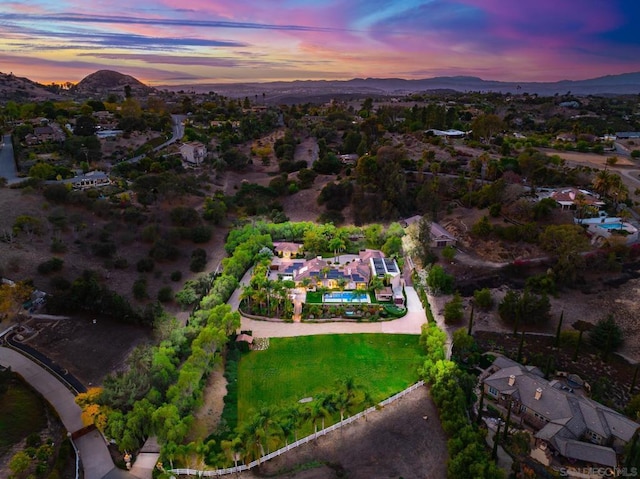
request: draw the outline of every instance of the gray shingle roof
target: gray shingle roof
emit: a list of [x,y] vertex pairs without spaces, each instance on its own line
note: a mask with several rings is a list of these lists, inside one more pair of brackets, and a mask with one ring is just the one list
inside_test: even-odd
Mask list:
[[594,463],[610,467],[617,467],[617,459],[615,451],[611,448],[571,439],[565,439],[557,436],[554,445],[560,454],[570,459],[580,460],[591,463]]
[[[555,445],[557,450],[567,457],[578,459],[584,449],[568,441],[600,448],[596,450],[596,460],[587,456],[586,460],[609,466],[610,454],[616,455],[612,448],[605,448],[580,441],[586,434],[593,432],[608,440],[613,436],[625,442],[629,442],[640,425],[621,414],[591,399],[554,387],[555,381],[548,381],[538,375],[539,370],[529,369],[507,358],[499,357],[494,362],[492,368],[498,370],[484,380],[487,385],[523,404],[527,409],[544,417],[549,421],[536,435],[537,438],[545,440]],[[562,453],[559,447],[565,447],[573,456]],[[515,376],[515,384],[509,385],[509,376]],[[536,392],[539,388],[542,392],[540,398],[535,400]],[[601,449],[605,449],[609,452],[602,452]]]

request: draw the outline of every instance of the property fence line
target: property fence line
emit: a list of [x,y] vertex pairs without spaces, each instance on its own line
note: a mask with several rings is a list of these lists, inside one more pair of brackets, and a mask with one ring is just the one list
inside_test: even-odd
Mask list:
[[425,382],[421,380],[404,390],[361,412],[347,418],[339,422],[285,446],[245,465],[245,464],[223,469],[204,471],[192,469],[172,469],[167,472],[179,475],[184,475],[204,477],[210,477],[221,476],[240,472],[248,470],[260,465],[262,463],[279,456],[289,451],[316,439],[351,423],[399,399],[420,387],[424,386]]

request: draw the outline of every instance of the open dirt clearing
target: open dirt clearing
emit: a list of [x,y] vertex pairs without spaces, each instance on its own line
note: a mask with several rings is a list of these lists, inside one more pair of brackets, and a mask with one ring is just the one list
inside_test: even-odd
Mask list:
[[289,452],[262,465],[258,471],[242,473],[239,477],[252,478],[269,476],[285,479],[329,479],[333,478],[368,479],[374,478],[437,479],[446,478],[447,439],[440,425],[435,407],[431,399],[427,387],[419,388],[381,410],[373,413],[367,417]]
[[596,168],[604,168],[607,166],[606,161],[609,157],[617,157],[617,162],[615,166],[620,167],[625,167],[638,166],[637,164],[626,157],[618,155],[614,152],[610,152],[602,155],[594,153],[585,153],[569,151],[563,151],[551,149],[540,149],[545,153],[550,156],[556,155],[572,164],[580,164]]

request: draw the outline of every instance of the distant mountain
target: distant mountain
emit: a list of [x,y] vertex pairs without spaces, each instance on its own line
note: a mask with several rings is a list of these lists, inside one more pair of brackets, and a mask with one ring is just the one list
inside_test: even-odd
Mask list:
[[265,93],[267,103],[288,103],[290,99],[298,99],[306,97],[317,98],[359,96],[366,95],[399,96],[420,92],[441,91],[480,92],[523,93],[546,95],[564,94],[570,91],[575,95],[600,94],[598,95],[640,94],[640,72],[636,72],[575,81],[541,82],[503,82],[468,76],[439,77],[413,80],[394,78],[357,78],[345,81],[302,81],[228,84],[197,84],[174,86],[163,86],[157,88],[175,91],[182,90],[200,93],[212,91],[231,97],[252,97]]
[[71,89],[72,93],[78,95],[97,95],[101,96],[113,93],[121,97],[125,95],[125,87],[129,86],[133,97],[147,96],[157,90],[144,84],[135,78],[115,71],[107,70],[100,70],[87,76]]
[[4,103],[8,101],[43,101],[56,99],[60,96],[55,92],[48,89],[43,85],[37,83],[23,77],[18,77],[10,73],[7,74],[0,72],[0,102]]

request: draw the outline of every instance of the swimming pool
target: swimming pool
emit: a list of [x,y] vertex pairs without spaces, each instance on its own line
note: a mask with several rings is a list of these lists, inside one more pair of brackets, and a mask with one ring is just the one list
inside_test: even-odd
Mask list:
[[608,229],[624,229],[624,225],[625,224],[617,222],[619,223],[602,223],[597,225],[601,227],[601,228]]
[[365,292],[355,291],[344,291],[340,292],[331,292],[323,294],[323,303],[371,303],[370,299],[369,294]]

